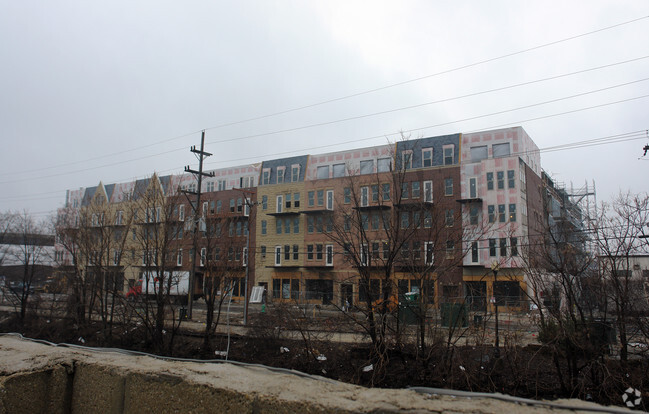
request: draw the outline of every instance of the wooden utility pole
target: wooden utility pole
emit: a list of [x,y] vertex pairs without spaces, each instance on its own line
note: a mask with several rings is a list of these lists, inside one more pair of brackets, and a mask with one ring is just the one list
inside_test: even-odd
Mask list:
[[200,217],[199,213],[202,189],[202,180],[203,176],[210,177],[214,176],[214,172],[206,173],[203,172],[203,160],[213,154],[204,151],[204,146],[205,130],[202,131],[200,150],[197,150],[195,146],[190,147],[190,151],[197,155],[199,162],[199,167],[198,171],[192,169],[188,166],[186,166],[184,171],[194,174],[197,178],[197,190],[196,192],[184,190],[185,193],[196,195],[195,205],[192,205],[193,215],[193,248],[192,267],[189,281],[188,304],[188,309],[187,318],[192,320],[193,306],[193,297],[195,280],[196,266],[197,244],[198,225],[199,223]]

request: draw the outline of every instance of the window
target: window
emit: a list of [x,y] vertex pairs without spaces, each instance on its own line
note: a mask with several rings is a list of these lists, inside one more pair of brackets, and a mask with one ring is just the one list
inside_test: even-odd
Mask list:
[[116,212],[115,223],[115,225],[121,225],[123,220],[123,210],[122,212],[121,210]]
[[289,259],[290,261],[291,253],[291,249],[290,245],[284,245],[284,259],[288,261]]
[[417,262],[421,261],[421,242],[417,241],[414,241],[412,245],[412,250],[413,260]]
[[283,211],[283,195],[278,195],[276,198],[276,213],[282,213]]
[[510,243],[511,251],[510,249],[511,255],[512,256],[518,256],[518,247],[517,249],[518,242],[517,237],[511,237],[510,239]]
[[487,146],[475,146],[477,147],[472,147],[470,148],[470,152],[471,162],[478,162],[488,157],[488,150]]
[[380,224],[380,216],[377,214],[372,214],[371,219],[371,227],[373,231],[375,231],[379,230]]
[[266,235],[267,233],[267,221],[265,220],[261,220],[261,233],[262,235]]
[[120,261],[121,252],[119,250],[115,250],[114,252],[113,259],[113,265],[119,265]]
[[469,198],[477,198],[477,178],[474,177],[469,179]]
[[293,244],[293,260],[298,260],[299,258],[299,246],[295,244],[294,246]]
[[514,170],[508,170],[507,173],[508,188],[511,188],[509,189],[515,188],[515,174]]
[[300,193],[294,193],[293,197],[294,205],[295,208],[299,208],[300,206]]
[[471,262],[474,263],[478,263],[479,259],[479,253],[478,246],[478,242],[472,242],[471,245]]
[[502,171],[498,171],[497,174],[497,188],[500,189],[504,189],[504,172]]
[[433,149],[431,148],[423,148],[422,151],[422,163],[423,167],[431,167],[433,162],[432,153],[433,155]]
[[382,242],[382,248],[383,256],[382,256],[384,260],[387,260],[389,256],[389,246],[388,242]]
[[308,205],[309,207],[313,207],[315,204],[315,192],[313,191],[309,191],[308,194]]
[[247,247],[243,247],[242,252],[242,264],[244,267],[247,266],[248,262],[248,251]]
[[207,253],[206,248],[202,247],[200,251],[200,266],[205,266],[207,257],[206,256]]
[[281,264],[281,246],[275,246],[275,266],[280,266]]
[[433,264],[434,260],[434,246],[433,242],[426,242],[424,243],[425,257],[425,263],[431,265]]
[[391,159],[389,158],[381,158],[377,160],[377,172],[389,172],[391,169]]
[[454,145],[446,145],[443,147],[444,161],[444,165],[453,165],[454,163]]
[[368,255],[369,253],[367,244],[361,244],[359,253],[360,253],[359,261],[361,266],[367,266],[368,264]]
[[292,168],[292,181],[295,182],[299,181],[300,165],[293,165]]
[[488,217],[489,223],[494,223],[495,221],[495,206],[493,205],[488,205]]
[[453,194],[453,179],[451,178],[447,178],[444,180],[445,186],[445,196],[452,196]]
[[289,218],[285,218],[284,221],[285,234],[290,234],[291,226],[291,221]]
[[500,144],[493,144],[492,147],[493,157],[496,158],[501,157],[505,157],[510,155],[510,147],[509,143],[504,143]]
[[505,207],[505,205],[503,204],[499,204],[498,207],[498,221],[502,223],[506,222]]
[[493,190],[494,188],[494,177],[493,172],[488,172],[486,173],[487,185],[487,189],[489,190]]
[[313,260],[314,256],[314,247],[311,243],[310,245],[307,245],[307,260]]
[[361,213],[361,221],[362,229],[364,230],[368,230],[369,228],[369,218],[367,213]]
[[318,216],[317,218],[316,216],[316,232],[318,233],[322,233],[323,231],[323,218],[322,216]]
[[207,192],[214,192],[214,182],[212,181],[208,182],[207,181],[206,188]]
[[297,217],[293,219],[293,232],[294,234],[298,234],[300,231],[300,219],[301,218]]
[[324,190],[317,190],[317,205],[319,206],[323,206],[324,204]]
[[307,232],[309,233],[313,233],[314,231],[314,219],[312,216],[308,216],[307,219]]
[[316,260],[320,261],[321,260],[323,259],[323,245],[321,244],[317,244],[316,247]]
[[473,225],[478,225],[479,219],[479,210],[477,206],[471,206],[470,209],[470,224]]
[[292,194],[290,193],[289,193],[285,195],[285,208],[287,209],[291,208],[291,198]]
[[412,183],[411,188],[412,186],[411,196],[414,200],[414,198],[419,198],[420,196],[420,182],[417,181],[413,182]]
[[425,181],[423,182],[424,188],[424,202],[432,203],[433,201],[433,185],[432,181]]
[[390,199],[390,185],[389,183],[386,183],[382,184],[382,195],[383,201],[389,201]]
[[328,179],[329,177],[329,166],[319,166],[317,167],[317,171],[316,178],[319,179]]
[[268,197],[267,195],[263,195],[262,198],[262,210],[267,210],[268,206]]
[[369,187],[365,186],[363,187],[361,187],[361,207],[367,207],[369,204]]
[[179,208],[179,213],[178,217],[179,221],[184,221],[185,219],[185,205],[180,205]]
[[283,226],[283,220],[280,218],[276,218],[276,234],[282,234]]
[[237,212],[241,213],[242,211],[243,202],[242,204],[242,198],[238,198],[237,201]]
[[260,247],[261,258],[264,259],[266,258],[266,253],[267,253],[265,244]]
[[454,224],[454,210],[452,209],[447,209],[445,212],[445,223],[446,227],[452,227]]
[[326,193],[326,209],[329,210],[333,210],[334,208],[334,191],[332,190],[327,190]]
[[230,212],[233,213],[235,212],[235,201],[234,199],[230,199]]
[[506,257],[507,255],[507,239],[505,238],[501,238],[500,241],[500,256],[502,257]]
[[345,164],[336,164],[334,165],[333,166],[333,177],[336,178],[344,177],[345,175]]
[[454,256],[454,241],[450,240],[447,240],[446,243],[446,258],[448,259],[452,259]]
[[285,167],[277,167],[277,183],[279,184],[284,183],[285,169]]
[[401,198],[404,199],[408,199],[409,197],[409,193],[410,183],[404,182],[401,185]]
[[373,160],[363,160],[365,161],[360,161],[360,174],[371,174],[375,171],[374,170]]
[[236,236],[241,236],[242,232],[242,222],[239,222],[239,220],[236,224]]
[[244,216],[248,217],[250,214],[250,201],[247,197],[245,198],[244,199]]
[[333,245],[326,245],[325,248],[325,264],[328,266],[333,266]]
[[402,164],[403,170],[407,170],[412,168],[412,151],[410,150],[404,150],[402,153]]
[[379,243],[377,242],[372,242],[372,247],[371,256],[373,260],[378,260],[380,256],[379,255]]
[[344,203],[347,204],[351,203],[351,188],[347,187],[345,187],[344,190]]
[[512,222],[516,222],[516,204],[509,204],[509,221]]
[[409,220],[409,212],[401,212],[400,217],[400,224],[402,229],[407,229],[409,226],[410,225]]
[[490,238],[489,241],[489,253],[490,257],[495,257],[496,255],[496,239]]
[[[270,169],[268,168],[264,169],[263,168],[262,177],[262,183],[263,185],[267,185],[270,184]],[[220,186],[220,181],[219,183],[219,188]]]
[[432,226],[432,213],[428,210],[424,212],[424,218],[423,222],[424,228],[431,228]]

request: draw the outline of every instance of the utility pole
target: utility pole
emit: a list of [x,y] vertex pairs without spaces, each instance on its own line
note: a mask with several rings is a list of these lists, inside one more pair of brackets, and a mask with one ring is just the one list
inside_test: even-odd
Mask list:
[[193,306],[193,297],[195,280],[197,247],[197,239],[199,219],[199,213],[202,189],[202,180],[203,176],[209,177],[213,177],[215,173],[203,173],[203,160],[213,154],[204,151],[204,146],[205,130],[202,130],[200,150],[197,150],[195,146],[190,147],[190,151],[196,155],[199,161],[199,167],[198,171],[192,169],[188,166],[185,167],[184,171],[194,174],[197,178],[197,192],[184,190],[185,194],[192,194],[196,196],[195,205],[192,206],[193,212],[193,248],[192,267],[189,281],[188,304],[188,309],[187,318],[192,320]]

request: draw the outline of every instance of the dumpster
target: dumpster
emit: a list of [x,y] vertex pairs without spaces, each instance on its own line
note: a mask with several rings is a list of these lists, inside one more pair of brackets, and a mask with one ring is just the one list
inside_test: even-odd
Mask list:
[[410,292],[403,295],[405,296],[403,301],[399,303],[399,320],[401,324],[408,325],[412,325],[417,323],[418,306],[419,294],[418,292]]
[[461,303],[441,303],[441,318],[443,327],[468,327],[468,322],[467,307]]

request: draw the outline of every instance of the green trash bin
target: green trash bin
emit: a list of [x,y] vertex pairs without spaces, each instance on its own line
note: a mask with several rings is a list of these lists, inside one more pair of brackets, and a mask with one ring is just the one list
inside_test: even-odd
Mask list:
[[461,303],[441,303],[441,318],[443,327],[468,327],[468,322],[467,307]]
[[405,294],[404,300],[399,304],[399,320],[401,324],[408,325],[413,325],[417,323],[418,301],[419,297],[417,292],[410,292]]

